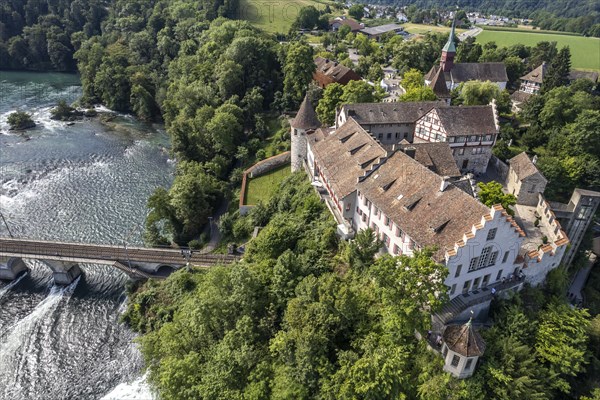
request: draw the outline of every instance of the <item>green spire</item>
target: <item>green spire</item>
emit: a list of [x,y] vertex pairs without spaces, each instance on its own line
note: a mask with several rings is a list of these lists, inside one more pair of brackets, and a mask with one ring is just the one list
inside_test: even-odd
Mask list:
[[443,51],[446,52],[456,53],[456,49],[454,41],[455,33],[455,29],[456,13],[453,19],[451,31],[448,41],[443,48]]

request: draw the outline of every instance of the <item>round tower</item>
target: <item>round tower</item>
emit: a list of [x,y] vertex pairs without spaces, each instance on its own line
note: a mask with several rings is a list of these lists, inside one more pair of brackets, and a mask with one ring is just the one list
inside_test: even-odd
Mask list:
[[471,318],[465,325],[453,325],[447,326],[443,334],[442,351],[442,355],[444,358],[444,365],[443,369],[457,378],[461,379],[469,377],[473,374],[479,357],[485,352],[485,343],[479,333],[473,329]]
[[306,95],[294,120],[290,123],[291,129],[290,135],[291,139],[291,165],[292,173],[301,170],[303,165],[307,158],[307,133],[319,127],[320,123],[313,107],[307,95]]

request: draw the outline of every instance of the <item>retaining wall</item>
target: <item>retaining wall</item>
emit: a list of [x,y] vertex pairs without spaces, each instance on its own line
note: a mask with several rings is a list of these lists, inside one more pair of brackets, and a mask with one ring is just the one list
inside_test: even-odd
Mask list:
[[279,167],[286,164],[290,164],[291,158],[291,151],[285,152],[258,162],[244,171],[242,181],[242,187],[239,200],[239,210],[241,215],[246,215],[254,205],[245,204],[244,200],[246,193],[248,179],[254,178],[258,177]]

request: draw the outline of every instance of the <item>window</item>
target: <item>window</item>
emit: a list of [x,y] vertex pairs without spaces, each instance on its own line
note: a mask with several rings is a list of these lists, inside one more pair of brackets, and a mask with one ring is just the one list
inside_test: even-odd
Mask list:
[[472,149],[472,153],[473,155],[482,154],[483,152],[483,147],[473,147]]
[[456,137],[449,137],[448,140],[449,143],[454,143],[456,141]]
[[476,270],[477,264],[478,266],[479,257],[474,257],[470,260],[469,271],[472,271]]
[[398,139],[399,137],[399,133],[397,133],[399,132],[395,133],[395,138]]
[[464,283],[462,292],[465,293],[467,293],[469,290],[471,282],[470,280],[469,280]]
[[394,245],[393,251],[395,255],[400,255],[401,253],[400,249],[398,245]]
[[412,250],[414,247],[415,244],[411,239],[408,244],[408,249]]
[[382,235],[382,240],[387,248],[388,247],[390,246],[390,239],[385,233],[383,234]]
[[498,272],[496,277],[496,281],[499,281],[501,279],[503,270],[501,270],[499,271]]
[[495,239],[496,234],[497,232],[497,228],[493,228],[488,231],[487,238],[486,240],[491,240]]
[[448,348],[445,344],[442,352],[444,358],[446,358],[448,352]]
[[351,205],[349,202],[347,205],[346,203],[346,211],[350,211]]
[[493,251],[495,252],[492,252],[488,263],[487,266],[492,266],[496,264],[498,253],[498,251]]
[[468,141],[471,142],[475,142],[479,141],[479,137],[475,135],[471,135],[473,136],[469,136]]
[[383,134],[381,133],[379,134],[378,135],[378,139],[382,139],[383,138]]
[[401,237],[402,233],[401,229],[398,226],[396,229],[396,237]]
[[454,355],[452,359],[451,364],[453,367],[457,367],[459,363],[460,359],[458,355]]
[[387,135],[387,139],[391,139],[391,135],[393,134],[389,133]]
[[458,143],[462,143],[466,141],[466,137],[462,136],[457,136],[456,135],[455,140]]
[[457,266],[455,274],[455,277],[458,277],[460,274],[462,268],[462,264],[461,264]]
[[367,214],[365,213],[363,214],[362,215],[362,221],[365,222],[366,222],[367,216]]
[[464,155],[464,148],[460,148],[459,150],[458,148],[458,155]]
[[455,292],[456,288],[456,284],[453,284],[451,288],[450,295],[453,295]]
[[465,367],[465,371],[466,369],[467,371],[471,369],[473,359],[468,359]]
[[509,251],[506,251],[504,254],[503,258],[502,263],[506,263],[507,260],[509,256]]

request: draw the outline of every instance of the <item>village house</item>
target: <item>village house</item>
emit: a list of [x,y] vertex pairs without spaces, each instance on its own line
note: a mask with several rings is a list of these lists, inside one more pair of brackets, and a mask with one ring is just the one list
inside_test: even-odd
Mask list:
[[341,16],[333,19],[329,21],[329,26],[332,31],[338,31],[341,26],[346,26],[350,27],[351,32],[355,33],[359,31],[364,28],[364,24],[360,23],[353,19],[345,16]]
[[454,59],[456,55],[456,48],[454,40],[455,34],[455,20],[453,20],[451,32],[448,40],[442,50],[441,62],[439,66],[433,66],[424,78],[426,83],[429,87],[440,70],[448,90],[452,90],[462,83],[472,81],[490,81],[496,84],[501,90],[505,90],[508,80],[505,64],[501,62],[469,63],[454,63]]
[[313,79],[317,83],[319,87],[323,88],[332,83],[338,83],[344,85],[353,80],[361,80],[361,77],[351,69],[335,61],[319,57],[315,58],[316,69],[313,75]]
[[378,41],[380,40],[381,36],[388,34],[401,35],[408,35],[404,30],[404,28],[400,25],[392,23],[393,24],[389,24],[372,27],[364,28],[359,31],[370,39],[374,39]]

